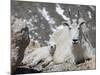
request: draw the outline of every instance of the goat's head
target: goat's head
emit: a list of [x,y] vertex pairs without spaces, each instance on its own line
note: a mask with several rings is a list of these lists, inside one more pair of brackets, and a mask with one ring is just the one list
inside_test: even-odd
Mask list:
[[73,44],[76,44],[80,42],[81,32],[81,26],[86,23],[84,19],[83,21],[83,19],[79,17],[79,10],[78,13],[77,17],[78,16],[76,19],[72,19],[71,16],[70,12],[69,10],[70,20],[66,21],[63,22],[63,25],[68,27],[69,31],[70,36],[71,35],[70,39],[71,38]]
[[53,42],[49,42],[49,44],[48,44],[50,47],[50,54],[53,56],[56,49],[56,44]]

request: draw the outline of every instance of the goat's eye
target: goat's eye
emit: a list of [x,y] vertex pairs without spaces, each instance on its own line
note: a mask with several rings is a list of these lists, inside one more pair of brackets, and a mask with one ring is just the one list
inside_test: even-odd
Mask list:
[[78,31],[80,28],[79,26]]
[[83,22],[79,25],[82,25],[86,22]]
[[69,30],[71,30],[71,27],[69,27]]

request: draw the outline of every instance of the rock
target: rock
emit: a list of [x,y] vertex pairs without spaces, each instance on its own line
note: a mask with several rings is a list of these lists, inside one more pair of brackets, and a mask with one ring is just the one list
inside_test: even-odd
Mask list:
[[[14,72],[16,68],[20,63],[22,60],[24,56],[24,53],[25,49],[28,45],[30,40],[29,37],[29,33],[28,28],[24,22],[20,19],[16,19],[14,22],[15,23],[11,23],[12,24],[11,27],[11,66],[12,74]],[[11,20],[11,22],[12,22],[14,21]]]
[[86,60],[85,62],[78,65],[77,66],[77,70],[87,70],[88,69],[89,70],[97,68],[96,67],[96,60],[94,56],[91,60]]
[[19,67],[15,70],[17,71],[13,74],[27,74],[36,73],[40,73],[42,71],[39,71],[25,67]]
[[68,70],[72,71],[76,69],[76,65],[69,63],[62,63],[60,64],[55,64],[47,66],[43,71],[44,72],[57,72],[66,71],[70,71]]
[[91,58],[93,59],[87,60],[84,62],[76,65],[74,64],[69,63],[55,64],[49,65],[43,69],[43,72],[56,72],[67,71],[71,71],[84,70],[89,70],[87,69],[91,70],[96,68],[96,62],[95,57]]
[[[65,62],[67,63],[56,64],[53,62],[52,62],[44,67],[42,65],[43,61],[39,62],[40,63],[33,67],[24,66],[20,66],[20,68],[18,68],[17,73],[18,74],[23,74],[32,73],[36,73],[45,72],[43,73],[51,72],[55,72],[68,71],[73,71],[84,70],[91,69],[95,69],[96,67],[95,62],[96,64],[95,60],[95,57],[89,60],[86,60],[85,62],[78,64],[73,64],[69,63]],[[22,69],[21,71],[19,70]],[[27,69],[27,70],[26,71],[26,69]]]

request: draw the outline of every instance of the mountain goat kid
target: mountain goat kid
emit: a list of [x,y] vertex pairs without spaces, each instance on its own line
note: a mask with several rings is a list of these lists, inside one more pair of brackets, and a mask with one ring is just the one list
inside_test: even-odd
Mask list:
[[38,48],[27,56],[25,57],[24,58],[22,62],[23,64],[27,64],[27,66],[36,66],[40,61],[44,61],[43,64],[44,65],[48,64],[53,60],[52,57],[55,51],[56,45],[54,43],[50,43],[50,45]]

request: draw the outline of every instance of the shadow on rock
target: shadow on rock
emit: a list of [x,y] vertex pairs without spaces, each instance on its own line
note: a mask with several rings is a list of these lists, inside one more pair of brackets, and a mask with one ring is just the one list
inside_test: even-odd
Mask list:
[[23,74],[36,73],[41,73],[43,71],[38,71],[34,69],[24,68],[17,68],[14,74]]

